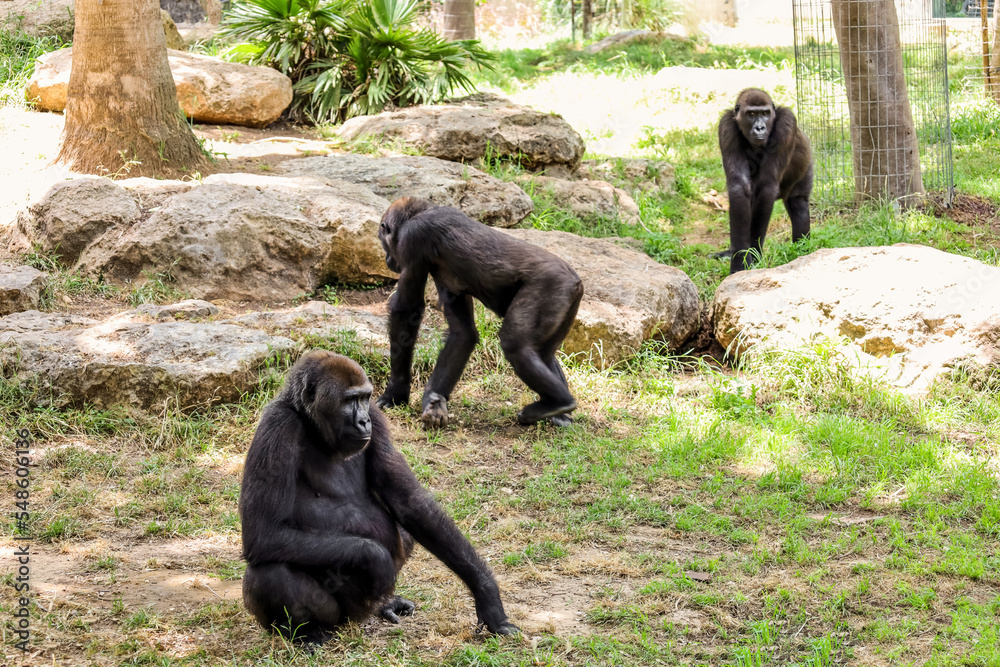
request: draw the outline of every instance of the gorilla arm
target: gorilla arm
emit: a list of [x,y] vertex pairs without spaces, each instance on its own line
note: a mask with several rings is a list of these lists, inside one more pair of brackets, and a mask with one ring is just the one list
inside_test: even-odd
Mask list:
[[393,406],[408,403],[410,393],[412,357],[424,310],[424,291],[429,271],[427,265],[415,263],[404,265],[389,307],[390,369],[390,376],[386,389],[376,402],[377,407]]
[[498,587],[491,571],[453,521],[440,507],[411,471],[404,458],[390,443],[385,418],[379,411],[372,410],[372,438],[366,453],[370,486],[395,519],[411,536],[460,577],[470,590],[474,598],[478,619],[491,633],[506,635],[518,632],[518,627],[509,622],[503,607]]
[[[329,568],[362,566],[375,572],[395,572],[391,554],[381,544],[369,539],[320,531],[300,530],[292,527],[293,508],[296,502],[300,451],[307,438],[302,419],[294,410],[280,402],[269,407],[262,417],[246,460],[240,500],[240,511],[243,521],[242,543],[246,560],[253,565],[282,562],[300,566],[320,566]],[[378,581],[377,585],[385,586],[393,583]]]

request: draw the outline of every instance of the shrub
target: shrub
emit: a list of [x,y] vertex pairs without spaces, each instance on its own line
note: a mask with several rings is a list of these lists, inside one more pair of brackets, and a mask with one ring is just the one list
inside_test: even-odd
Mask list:
[[241,0],[234,2],[223,26],[223,35],[250,42],[230,49],[230,55],[251,63],[274,66],[293,80],[295,96],[291,108],[293,116],[305,117],[315,123],[334,121],[381,112],[388,106],[400,107],[436,101],[456,88],[471,92],[475,89],[465,70],[469,64],[490,68],[495,57],[483,49],[476,40],[446,41],[428,29],[415,27],[420,0]]

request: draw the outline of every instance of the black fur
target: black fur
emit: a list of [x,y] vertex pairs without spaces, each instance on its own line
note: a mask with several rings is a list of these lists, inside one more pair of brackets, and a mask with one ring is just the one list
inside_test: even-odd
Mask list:
[[421,416],[426,426],[437,427],[447,423],[447,402],[478,340],[473,308],[473,297],[504,319],[499,335],[504,354],[521,380],[541,397],[518,412],[518,421],[527,425],[547,418],[563,426],[576,404],[555,354],[573,324],[584,291],[580,278],[567,263],[548,252],[475,221],[459,210],[408,197],[395,201],[383,216],[378,236],[385,250],[387,267],[401,274],[390,307],[391,376],[386,390],[378,400],[378,406],[405,404],[409,401],[412,355],[424,308],[424,291],[428,275],[433,276],[448,323],[448,337],[423,395]]
[[243,586],[244,605],[263,626],[308,642],[324,642],[338,625],[363,620],[375,612],[394,623],[414,610],[413,603],[393,594],[397,573],[411,553],[414,538],[466,582],[474,597],[479,622],[498,635],[517,632],[517,627],[508,622],[493,575],[463,535],[414,476],[403,457],[392,446],[385,417],[370,402],[372,388],[362,368],[346,357],[317,350],[304,356],[291,370],[281,393],[265,409],[246,458],[239,505],[242,527],[243,554],[248,563]]
[[785,107],[775,107],[767,92],[749,87],[740,93],[735,108],[726,112],[720,120],[719,139],[729,198],[730,249],[715,256],[731,256],[730,272],[734,273],[752,265],[761,253],[775,199],[782,198],[791,221],[793,242],[806,237],[810,232],[809,203],[813,179],[811,148],[808,140],[798,127],[793,112]]

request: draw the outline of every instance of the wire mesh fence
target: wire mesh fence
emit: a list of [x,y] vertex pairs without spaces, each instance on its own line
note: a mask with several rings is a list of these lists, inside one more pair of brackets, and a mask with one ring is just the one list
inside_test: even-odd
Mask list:
[[[942,192],[949,203],[953,190],[953,180],[947,58],[947,29],[943,18],[934,18],[933,0],[895,0],[894,8],[878,0],[793,0],[798,117],[799,124],[812,143],[815,166],[814,202],[835,206],[855,202],[874,192],[894,196],[910,187]],[[856,109],[853,127],[849,108]]]

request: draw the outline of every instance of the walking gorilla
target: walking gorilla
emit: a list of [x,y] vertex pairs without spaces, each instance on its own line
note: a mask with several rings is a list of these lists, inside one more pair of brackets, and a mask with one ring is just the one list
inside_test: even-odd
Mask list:
[[281,393],[265,409],[246,457],[239,504],[244,556],[248,563],[243,584],[244,604],[263,627],[277,629],[283,635],[313,643],[325,642],[338,625],[362,621],[376,611],[392,623],[413,612],[415,604],[393,594],[397,575],[412,550],[414,538],[466,582],[474,598],[479,623],[493,633],[504,635],[519,632],[507,619],[493,575],[471,545],[414,476],[402,455],[393,448],[384,416],[370,402],[372,387],[360,366],[348,358],[323,350],[305,354],[291,370]]
[[386,266],[401,274],[390,307],[391,372],[387,387],[376,403],[382,407],[409,403],[413,349],[424,310],[424,291],[428,275],[433,276],[449,327],[447,338],[423,395],[422,418],[426,427],[440,427],[448,422],[447,402],[478,340],[473,308],[473,297],[504,319],[499,335],[503,352],[516,373],[541,398],[525,407],[516,415],[520,424],[530,424],[546,419],[557,425],[569,425],[576,403],[555,354],[574,322],[583,293],[582,280],[566,262],[548,252],[475,221],[455,208],[437,206],[430,202],[406,197],[395,200],[383,216],[378,234],[386,254]]
[[808,140],[798,127],[793,112],[785,107],[776,107],[767,93],[759,89],[749,88],[740,92],[734,109],[726,111],[719,123],[719,140],[729,199],[730,248],[714,257],[731,257],[730,272],[735,273],[754,264],[761,253],[775,199],[782,199],[791,221],[793,242],[806,237],[810,232],[809,203],[813,179],[811,148]]

